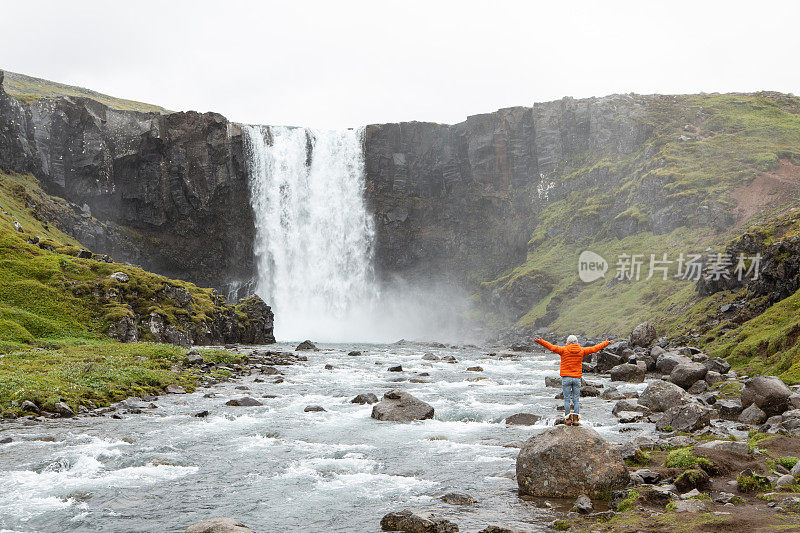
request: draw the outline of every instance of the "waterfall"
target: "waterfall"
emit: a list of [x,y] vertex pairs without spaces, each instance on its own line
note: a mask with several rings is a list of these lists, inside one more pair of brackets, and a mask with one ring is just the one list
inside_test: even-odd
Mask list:
[[353,340],[360,318],[367,317],[377,294],[373,273],[374,227],[364,201],[364,164],[360,131],[324,131],[272,126],[243,126],[245,147],[249,170],[251,198],[256,228],[255,250],[257,269],[256,293],[272,306],[275,313],[275,332],[280,339]]

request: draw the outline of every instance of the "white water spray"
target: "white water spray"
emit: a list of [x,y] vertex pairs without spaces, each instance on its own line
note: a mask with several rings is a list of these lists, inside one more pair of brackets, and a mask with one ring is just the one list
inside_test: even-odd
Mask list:
[[365,338],[362,319],[368,315],[377,295],[372,266],[374,235],[373,221],[364,203],[364,163],[360,131],[316,131],[299,128],[264,126],[243,126],[250,176],[251,202],[254,212],[256,228],[257,293],[275,310],[275,332],[282,339],[312,338],[331,341]]

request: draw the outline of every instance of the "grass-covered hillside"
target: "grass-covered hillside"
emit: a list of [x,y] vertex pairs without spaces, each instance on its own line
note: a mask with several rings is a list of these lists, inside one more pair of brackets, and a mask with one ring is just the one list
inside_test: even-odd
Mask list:
[[[673,336],[690,332],[704,316],[702,310],[712,301],[734,297],[722,292],[707,298],[699,297],[693,282],[675,278],[679,254],[723,252],[728,243],[752,228],[766,228],[792,214],[791,207],[800,205],[800,99],[775,93],[752,94],[721,94],[649,97],[644,121],[650,132],[648,141],[633,153],[612,155],[607,152],[587,153],[564,162],[558,171],[568,193],[544,206],[528,246],[527,261],[482,284],[478,294],[484,305],[491,300],[513,301],[512,295],[531,290],[530,286],[544,287],[544,295],[510,316],[494,311],[484,317],[495,325],[512,324],[529,330],[544,326],[557,333],[579,332],[589,335],[626,335],[636,324],[648,319],[657,325],[661,334]],[[605,278],[587,284],[578,279],[578,256],[585,249],[601,254],[610,263]],[[619,254],[642,254],[641,281],[614,281]],[[670,261],[668,280],[663,280],[660,272],[647,281],[650,254],[661,260],[665,252]],[[757,329],[769,326],[766,313],[761,324],[735,324],[750,339]],[[711,346],[720,353],[741,354],[745,347],[730,348],[717,341]],[[800,319],[789,313],[796,326]]]
[[168,112],[164,108],[150,104],[117,98],[79,87],[64,84],[11,72],[5,71],[3,86],[6,92],[16,98],[23,103],[29,103],[42,98],[51,98],[63,96],[84,97],[100,102],[114,109],[163,113]]
[[[154,333],[139,323],[139,339],[146,342],[122,343],[112,341],[107,334],[123,317],[146,317],[157,314],[165,325],[203,327],[219,315],[234,315],[241,325],[249,320],[244,310],[227,305],[210,289],[199,288],[192,284],[165,278],[128,265],[78,257],[80,244],[44,220],[38,207],[43,198],[52,203],[50,209],[69,208],[64,201],[43,194],[33,176],[0,173],[0,342],[0,411],[18,413],[21,401],[32,400],[42,408],[51,409],[55,402],[66,401],[75,409],[80,405],[102,405],[135,394],[160,392],[169,383],[180,383],[191,390],[196,379],[191,373],[176,372],[173,367],[185,357],[186,349],[158,343]],[[117,272],[127,273],[128,281],[123,283],[109,276]],[[190,305],[174,294],[190,295]],[[210,354],[220,359],[224,354]]]

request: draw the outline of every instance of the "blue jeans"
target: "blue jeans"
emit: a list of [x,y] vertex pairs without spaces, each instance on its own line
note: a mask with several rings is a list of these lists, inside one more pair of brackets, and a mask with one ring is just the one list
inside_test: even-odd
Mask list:
[[580,397],[581,379],[572,377],[562,377],[562,384],[564,400],[564,406],[565,416],[570,413],[570,400],[571,398],[574,405],[573,413],[580,414]]

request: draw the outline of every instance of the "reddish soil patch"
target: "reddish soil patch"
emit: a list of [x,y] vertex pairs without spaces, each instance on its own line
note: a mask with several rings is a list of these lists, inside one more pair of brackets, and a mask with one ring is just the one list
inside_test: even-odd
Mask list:
[[776,170],[761,174],[748,184],[738,187],[731,192],[731,196],[737,203],[737,227],[766,209],[772,208],[796,198],[800,195],[800,166],[792,164],[788,159],[781,159]]
[[780,435],[763,440],[756,445],[758,448],[767,450],[772,453],[775,457],[785,456],[792,457],[800,457],[800,439]]

